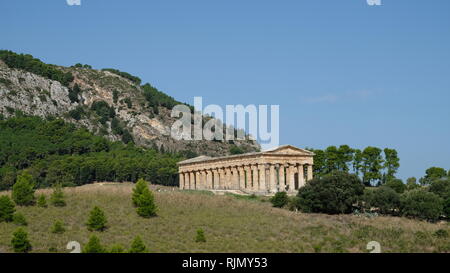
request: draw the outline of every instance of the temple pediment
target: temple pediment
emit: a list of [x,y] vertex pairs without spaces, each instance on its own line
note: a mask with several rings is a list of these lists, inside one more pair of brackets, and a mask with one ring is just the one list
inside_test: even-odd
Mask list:
[[289,145],[283,145],[285,146],[281,146],[268,150],[264,151],[265,154],[269,154],[286,155],[300,155],[311,156],[315,154],[311,152],[303,149],[302,149]]

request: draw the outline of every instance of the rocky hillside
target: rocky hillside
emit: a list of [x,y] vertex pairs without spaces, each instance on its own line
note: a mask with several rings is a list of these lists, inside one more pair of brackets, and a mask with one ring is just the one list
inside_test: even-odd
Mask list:
[[[25,114],[43,117],[57,117],[80,126],[86,127],[93,133],[104,136],[111,140],[128,142],[132,141],[141,146],[155,148],[160,150],[184,153],[188,156],[205,155],[215,156],[228,154],[232,148],[245,152],[259,150],[259,146],[256,142],[248,140],[231,143],[216,141],[177,141],[170,136],[170,128],[176,119],[170,117],[171,106],[178,102],[148,84],[142,86],[139,79],[116,70],[96,70],[84,65],[78,65],[71,67],[50,66],[49,70],[53,69],[58,73],[63,72],[65,76],[69,75],[69,80],[55,80],[46,69],[48,65],[42,63],[44,68],[35,69],[35,63],[30,67],[23,65],[12,65],[13,61],[0,58],[0,114],[6,117],[14,115],[19,111]],[[40,65],[40,61],[36,59],[31,60]]]

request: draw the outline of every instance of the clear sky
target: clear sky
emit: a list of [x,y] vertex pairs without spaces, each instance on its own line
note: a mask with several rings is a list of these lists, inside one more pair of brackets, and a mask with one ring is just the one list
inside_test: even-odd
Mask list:
[[96,68],[113,67],[136,75],[177,99],[192,104],[194,96],[202,96],[205,104],[280,104],[280,143],[303,147],[325,148],[330,145],[346,144],[356,148],[371,146],[397,148],[401,159],[400,177],[422,176],[426,168],[433,166],[450,167],[450,0],[382,0],[382,6],[370,6],[363,0],[120,0],[81,0],[81,6],[68,6],[65,0],[1,0],[0,5],[0,48],[33,55],[49,63],[69,66],[79,62],[89,64]]

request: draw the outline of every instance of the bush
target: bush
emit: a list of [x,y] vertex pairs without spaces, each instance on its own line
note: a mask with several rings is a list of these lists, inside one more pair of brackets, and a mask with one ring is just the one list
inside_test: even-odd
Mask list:
[[385,214],[391,214],[395,212],[395,210],[399,208],[400,202],[400,195],[393,189],[389,187],[385,186],[380,186],[382,187],[372,190],[366,190],[363,197],[364,205],[365,209],[370,209],[374,207],[378,209],[380,213]]
[[385,183],[385,186],[391,188],[396,191],[396,192],[400,194],[404,192],[405,191],[407,187],[406,186],[402,181],[403,180],[397,179],[392,179]]
[[289,200],[286,192],[277,192],[270,200],[271,204],[272,202],[273,207],[281,208],[287,205]]
[[150,190],[146,190],[148,191],[145,191],[139,196],[138,200],[138,204],[137,211],[138,215],[142,217],[147,218],[154,216],[156,216],[157,207],[154,202],[154,198],[152,193]]
[[106,229],[107,220],[105,215],[104,213],[99,207],[95,206],[90,212],[90,216],[86,224],[88,228],[89,231],[102,231]]
[[205,233],[204,235],[204,230],[202,229],[198,229],[196,235],[195,241],[198,242],[206,242]]
[[432,234],[436,237],[441,238],[447,238],[449,236],[448,231],[443,229],[440,229],[436,231]]
[[20,213],[15,213],[13,216],[13,223],[17,225],[23,226],[27,226],[28,224],[24,215]]
[[53,189],[53,192],[50,198],[50,201],[53,206],[58,207],[62,207],[66,206],[66,203],[64,199],[64,193],[62,187],[60,183],[56,183]]
[[0,196],[0,222],[10,222],[13,220],[13,216],[15,211],[15,206],[11,199],[7,196]]
[[65,232],[65,230],[63,222],[62,222],[58,220],[54,223],[54,224],[51,230],[51,232],[57,234],[61,234]]
[[132,243],[131,247],[129,251],[131,253],[144,253],[148,250],[147,249],[145,245],[140,237],[141,236],[136,236]]
[[402,214],[406,216],[411,217],[417,218],[425,220],[434,221],[438,220],[443,213],[443,200],[436,194],[419,189],[408,191],[401,195],[400,204],[400,210]]
[[362,195],[364,191],[364,187],[360,179],[355,175],[342,172],[332,172],[332,173],[323,177],[315,178],[307,183],[304,187],[300,188],[298,194],[298,208],[304,212],[336,214],[343,213],[351,213],[353,206],[359,199]]
[[39,195],[39,196],[37,200],[37,206],[40,207],[45,208],[47,207],[47,203],[46,196],[43,194]]
[[429,191],[445,199],[450,197],[450,179],[442,179],[438,180],[432,181],[429,187]]
[[105,253],[106,251],[106,250],[101,244],[100,240],[97,236],[93,235],[92,235],[89,240],[88,242],[83,249],[82,253]]
[[35,199],[34,192],[35,192],[34,187],[34,178],[28,172],[24,172],[17,177],[17,182],[13,185],[12,196],[14,202],[18,205],[24,206],[28,206],[33,204]]
[[446,200],[445,198],[444,205],[444,215],[448,218],[450,218],[450,198],[449,196]]
[[138,205],[139,200],[139,196],[145,191],[148,190],[148,182],[141,178],[136,182],[134,189],[133,187],[132,200],[133,205],[137,207]]
[[11,241],[11,244],[15,253],[25,253],[29,252],[32,248],[30,241],[28,239],[28,233],[21,228],[19,228],[13,233],[13,237]]
[[120,244],[116,244],[112,246],[110,252],[111,253],[123,253],[125,252],[125,248],[121,245]]

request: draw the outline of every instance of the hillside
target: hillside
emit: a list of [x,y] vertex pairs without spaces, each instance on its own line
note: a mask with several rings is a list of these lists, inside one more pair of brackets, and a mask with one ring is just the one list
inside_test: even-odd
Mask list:
[[[105,232],[96,232],[104,245],[120,244],[128,248],[135,235],[140,235],[151,252],[346,252],[367,252],[366,246],[369,241],[379,241],[382,252],[450,252],[450,238],[435,235],[438,229],[450,230],[447,222],[434,224],[397,217],[381,217],[369,218],[352,215],[338,215],[304,214],[271,207],[270,203],[251,198],[228,196],[215,196],[208,193],[183,191],[171,187],[152,186],[159,209],[158,217],[147,219],[138,217],[131,203],[132,184],[128,183],[119,184],[105,183],[65,189],[67,206],[62,208],[19,207],[18,211],[24,214],[28,222],[27,230],[35,252],[47,252],[51,250],[61,252],[69,252],[65,248],[68,241],[77,241],[84,245],[92,233],[87,231],[85,224],[90,210],[96,205],[101,207],[107,215],[109,227]],[[0,223],[0,252],[10,252],[11,233],[18,227],[12,223]],[[51,233],[50,230],[55,220],[62,220],[66,225],[66,232],[60,235]],[[206,243],[195,243],[195,236],[198,228],[205,229]],[[43,192],[48,196],[51,190],[39,190],[38,193]]]
[[170,129],[175,119],[170,117],[171,108],[179,102],[148,84],[141,85],[140,79],[127,73],[112,69],[96,70],[87,65],[77,65],[70,67],[64,67],[46,64],[28,55],[19,55],[9,51],[0,51],[0,115],[7,118],[19,112],[32,116],[61,118],[80,127],[84,127],[97,135],[104,136],[112,141],[135,142],[138,146],[156,148],[161,151],[180,152],[190,157],[201,154],[215,156],[228,154],[231,148],[237,146],[244,151],[254,151],[260,148],[256,142],[250,140],[236,141],[232,143],[217,141],[177,141],[170,136]]

